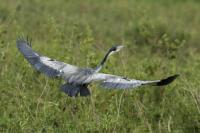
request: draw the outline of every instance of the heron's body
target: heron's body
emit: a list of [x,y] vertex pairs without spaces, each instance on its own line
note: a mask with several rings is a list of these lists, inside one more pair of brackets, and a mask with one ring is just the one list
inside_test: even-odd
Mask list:
[[65,84],[61,86],[61,90],[63,91],[70,96],[77,96],[80,92],[80,96],[86,96],[90,95],[90,92],[88,88],[87,89],[88,85],[94,82],[100,82],[100,84],[104,87],[114,89],[124,89],[135,88],[144,85],[158,85],[156,86],[166,85],[172,82],[178,75],[171,76],[165,79],[160,80],[146,81],[131,79],[125,78],[121,76],[118,76],[109,74],[99,73],[108,58],[112,53],[117,52],[123,47],[121,46],[116,46],[111,48],[106,54],[103,59],[97,67],[93,69],[94,68],[80,68],[76,66],[64,63],[45,56],[43,56],[32,50],[30,43],[22,38],[17,40],[17,46],[19,50],[24,56],[31,65],[37,70],[41,72],[50,77],[61,77],[65,80]]

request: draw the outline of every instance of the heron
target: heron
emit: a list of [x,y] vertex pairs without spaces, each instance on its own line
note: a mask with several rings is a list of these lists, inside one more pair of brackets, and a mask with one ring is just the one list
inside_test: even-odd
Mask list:
[[87,96],[91,95],[90,90],[89,91],[88,87],[90,84],[95,82],[100,84],[103,88],[110,89],[131,89],[142,86],[146,85],[159,86],[163,86],[169,84],[176,79],[179,75],[177,74],[168,77],[163,79],[157,80],[142,80],[130,79],[126,77],[103,73],[98,72],[103,68],[103,67],[109,56],[113,54],[114,53],[118,52],[125,46],[121,45],[116,45],[110,48],[105,55],[101,62],[94,68],[82,68],[53,59],[46,56],[44,56],[33,50],[32,47],[30,39],[25,39],[22,37],[18,37],[16,43],[18,49],[29,63],[38,71],[46,75],[47,76],[52,78],[61,77],[65,82],[62,86],[61,84],[60,90],[67,94],[67,95],[71,97],[82,96]]

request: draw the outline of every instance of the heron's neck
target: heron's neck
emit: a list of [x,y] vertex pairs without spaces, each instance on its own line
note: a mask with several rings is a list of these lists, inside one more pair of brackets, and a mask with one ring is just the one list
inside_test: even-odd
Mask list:
[[111,53],[110,49],[106,54],[103,59],[97,67],[95,68],[96,72],[99,72],[102,68],[108,58]]

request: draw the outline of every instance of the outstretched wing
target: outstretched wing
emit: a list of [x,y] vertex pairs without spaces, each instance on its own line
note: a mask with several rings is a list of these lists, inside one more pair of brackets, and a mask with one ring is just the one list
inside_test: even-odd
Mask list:
[[22,38],[18,38],[16,43],[19,50],[24,56],[31,65],[37,70],[41,72],[50,77],[56,77],[60,76],[64,73],[68,73],[71,74],[76,72],[79,68],[75,66],[71,65],[58,61],[55,60],[45,56],[43,56],[32,50],[31,45],[31,44],[28,40],[28,39],[26,40]]
[[176,79],[179,75],[175,75],[168,77],[164,79],[159,80],[145,81],[141,80],[129,79],[124,77],[112,75],[108,74],[98,73],[93,76],[93,81],[100,81],[100,84],[104,87],[110,89],[129,89],[137,87],[144,85],[148,85],[161,86],[166,85],[170,83]]

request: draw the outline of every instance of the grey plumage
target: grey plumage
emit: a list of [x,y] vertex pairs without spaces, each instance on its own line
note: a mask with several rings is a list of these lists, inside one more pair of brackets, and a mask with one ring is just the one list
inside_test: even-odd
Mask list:
[[166,85],[170,83],[178,77],[180,75],[174,75],[172,76],[171,76],[165,79],[160,80],[146,81],[132,79],[128,79],[123,77],[113,77],[105,79],[101,84],[103,86],[109,89],[116,89],[114,88],[123,89],[129,89],[138,87],[144,85],[148,85],[161,86]]
[[31,43],[29,41],[22,38],[18,38],[16,43],[19,50],[33,67],[40,72],[41,72],[50,77],[61,77],[65,80],[65,84],[61,86],[61,90],[70,96],[77,96],[79,92],[81,97],[82,96],[86,96],[90,95],[90,92],[88,88],[87,88],[90,83],[95,82],[100,82],[100,85],[106,88],[113,89],[129,89],[138,87],[144,85],[155,85],[159,86],[166,85],[170,83],[174,80],[175,80],[178,75],[171,76],[165,79],[159,80],[150,81],[146,81],[131,79],[126,78],[119,76],[109,74],[99,73],[108,58],[112,53],[117,52],[124,46],[115,46],[110,49],[109,50],[99,65],[95,68],[79,68],[79,67],[64,63],[39,54],[39,53],[35,52],[31,47]]
[[19,50],[24,56],[31,65],[37,70],[41,72],[50,77],[55,77],[62,76],[63,73],[67,74],[71,75],[69,74],[75,73],[78,69],[78,68],[72,65],[67,64],[59,61],[57,61],[48,57],[40,55],[36,52],[32,50],[31,45],[30,43],[23,39],[19,38],[17,41],[17,46]]

